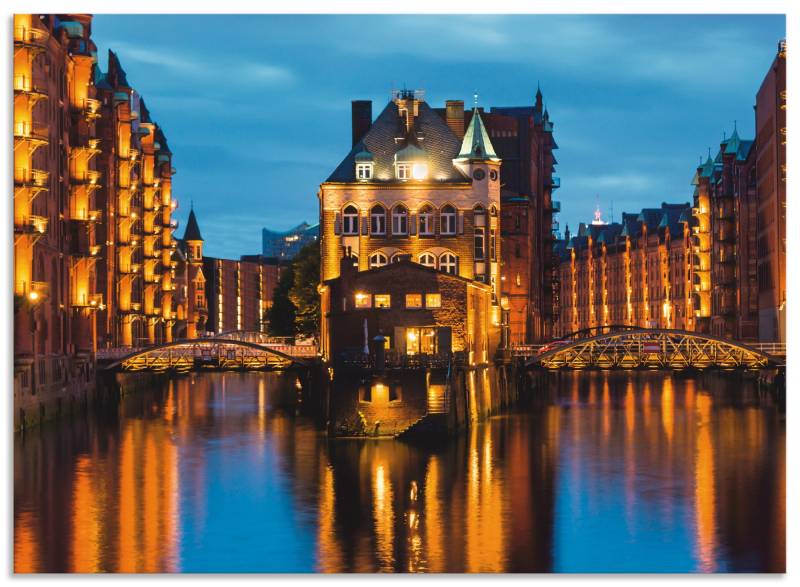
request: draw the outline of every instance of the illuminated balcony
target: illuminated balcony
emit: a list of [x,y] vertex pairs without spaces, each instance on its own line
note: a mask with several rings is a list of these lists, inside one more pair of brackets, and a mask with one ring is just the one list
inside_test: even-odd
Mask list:
[[101,152],[100,146],[101,139],[97,138],[88,139],[88,140],[86,145],[74,146],[71,152],[77,156],[84,156],[90,159]]
[[46,81],[42,78],[23,75],[16,75],[13,79],[13,87],[15,95],[24,95],[36,101],[47,98],[47,88]]
[[130,302],[128,309],[120,308],[120,312],[124,314],[136,314],[141,312],[141,302]]
[[15,143],[19,143],[26,142],[35,147],[48,144],[49,140],[49,128],[46,124],[25,122],[16,122],[14,125],[14,135]]
[[154,273],[150,273],[152,274],[145,274],[144,277],[144,282],[148,284],[155,284],[160,283],[161,279],[161,276]]
[[93,294],[83,295],[82,294],[78,300],[73,301],[72,306],[77,308],[104,309],[103,301],[103,297],[102,293],[95,293]]
[[92,120],[101,117],[100,110],[102,104],[100,100],[95,99],[91,98],[84,98],[81,105],[81,110],[84,117],[88,120]]
[[140,154],[140,150],[133,148],[129,148],[129,157],[131,161],[136,161]]
[[20,234],[25,234],[37,236],[43,235],[47,232],[48,222],[48,218],[43,216],[33,215],[29,215],[28,217],[23,219],[21,223],[15,225],[15,233]]
[[79,209],[71,212],[70,219],[79,222],[88,222],[92,223],[96,222],[100,222],[102,218],[102,211],[96,210]]
[[49,282],[31,281],[29,287],[25,288],[26,292],[25,296],[31,304],[37,304],[49,297],[50,288],[49,287]]
[[48,189],[49,172],[33,169],[17,168],[15,171],[15,188],[27,189],[31,191],[31,199],[40,192]]
[[14,42],[15,48],[25,48],[34,49],[37,51],[41,51],[45,49],[49,38],[49,31],[32,27],[14,27]]
[[120,274],[125,275],[138,275],[141,271],[141,265],[137,263],[132,263],[127,265],[121,265],[119,270]]
[[693,207],[692,209],[692,213],[694,216],[707,215],[708,215],[708,210],[704,207]]
[[99,181],[102,175],[101,172],[94,170],[86,170],[81,174],[71,179],[72,183],[96,187],[100,187]]

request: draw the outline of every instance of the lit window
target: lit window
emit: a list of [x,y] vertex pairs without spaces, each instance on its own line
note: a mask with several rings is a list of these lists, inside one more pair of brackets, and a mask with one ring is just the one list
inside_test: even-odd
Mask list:
[[415,180],[422,180],[426,178],[428,173],[428,168],[427,164],[423,163],[415,163],[412,167],[412,175]]
[[495,261],[497,257],[496,250],[496,231],[493,227],[490,231],[490,239],[489,243],[490,251],[490,260]]
[[386,211],[384,207],[378,204],[372,207],[370,214],[370,232],[374,235],[385,235],[386,231]]
[[358,211],[356,207],[352,205],[348,205],[343,212],[343,234],[348,235],[357,235],[359,224]]
[[445,253],[440,256],[439,261],[439,270],[446,273],[455,274],[457,273],[457,258],[454,254],[450,253]]
[[357,163],[356,166],[356,176],[358,180],[367,180],[371,179],[372,175],[372,171],[373,165],[370,163]]
[[437,293],[428,293],[425,297],[425,306],[428,308],[441,308],[441,294]]
[[375,294],[374,296],[375,308],[391,308],[391,294]]
[[432,208],[427,205],[420,210],[418,215],[419,221],[419,234],[422,236],[429,236],[434,234],[434,214]]
[[372,254],[369,258],[369,265],[370,269],[385,266],[388,262],[385,254],[381,252],[377,252]]
[[399,205],[392,210],[392,235],[406,235],[408,231],[408,212],[405,206]]
[[450,205],[445,205],[441,211],[441,234],[446,235],[452,235],[456,234],[456,211],[454,207]]
[[406,308],[411,309],[417,309],[422,307],[422,295],[417,293],[410,293],[405,295],[405,302]]
[[359,309],[370,308],[372,307],[372,300],[370,295],[362,292],[357,292],[355,295],[355,307]]
[[429,253],[424,253],[419,256],[419,263],[424,266],[436,269],[436,258],[433,254]]
[[483,260],[485,252],[485,229],[482,227],[476,227],[474,230],[474,256],[475,260]]
[[411,164],[407,163],[396,163],[396,178],[400,180],[406,180],[410,179],[411,175]]

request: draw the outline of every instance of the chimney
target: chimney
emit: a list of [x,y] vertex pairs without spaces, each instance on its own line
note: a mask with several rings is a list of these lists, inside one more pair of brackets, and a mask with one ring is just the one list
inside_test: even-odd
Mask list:
[[446,122],[455,135],[460,139],[463,139],[464,133],[464,104],[463,100],[448,100],[446,103]]
[[370,100],[354,100],[352,103],[352,145],[355,146],[364,136],[370,129],[372,121],[372,104]]

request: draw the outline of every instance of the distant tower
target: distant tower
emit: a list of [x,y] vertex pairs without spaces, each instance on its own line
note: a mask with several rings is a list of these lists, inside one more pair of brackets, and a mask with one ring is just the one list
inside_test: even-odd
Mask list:
[[602,218],[602,214],[600,209],[599,200],[599,196],[597,201],[596,208],[593,221],[590,223],[593,225],[606,225],[607,223]]
[[186,338],[192,339],[197,337],[200,332],[204,331],[207,317],[207,306],[205,298],[205,280],[202,269],[203,259],[203,241],[192,205],[183,238],[188,265],[187,270],[187,294],[185,302],[186,306]]

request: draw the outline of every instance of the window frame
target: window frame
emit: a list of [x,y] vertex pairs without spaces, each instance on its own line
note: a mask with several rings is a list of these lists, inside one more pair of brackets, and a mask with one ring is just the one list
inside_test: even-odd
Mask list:
[[486,238],[485,227],[481,226],[474,228],[473,244],[474,244],[473,250],[474,260],[477,261],[486,261]]
[[409,162],[397,162],[395,165],[395,173],[396,179],[404,181],[410,180],[412,176],[412,164]]
[[[379,268],[389,264],[389,260],[385,253],[381,251],[376,251],[370,255],[368,259],[369,269]],[[379,262],[379,257],[383,257],[383,262]]]
[[[391,309],[391,294],[385,293],[380,294],[373,294],[373,304],[374,308],[379,309]],[[379,298],[386,298],[386,305],[380,305]]]
[[448,274],[458,275],[458,256],[451,252],[445,252],[440,255],[438,261],[438,270]]
[[[392,225],[392,236],[408,236],[409,230],[409,210],[402,204],[397,204],[392,209],[391,215]],[[397,223],[402,223],[402,230],[398,230]]]
[[[347,236],[357,236],[359,233],[359,228],[360,214],[358,209],[354,204],[349,204],[343,208],[342,215],[342,235]],[[348,210],[353,210],[354,212],[348,212]],[[352,225],[349,230],[348,225]]]
[[[419,236],[435,236],[435,210],[429,205],[425,205],[418,211],[418,225],[419,223],[418,232]],[[425,228],[423,231],[423,224]]]
[[[454,236],[457,232],[457,210],[453,205],[447,204],[440,209],[440,234],[446,236]],[[450,228],[450,223],[452,223],[452,231]]]
[[[418,256],[418,262],[420,265],[434,269],[438,269],[438,258],[432,253],[427,251],[422,253]],[[432,260],[432,264],[427,264],[423,262],[423,257],[430,257]]]
[[[442,307],[442,297],[440,292],[431,292],[425,294],[425,308],[438,309]],[[438,299],[438,303],[431,304],[431,299]]]
[[[370,235],[383,236],[387,234],[387,222],[386,215],[387,217],[386,208],[380,204],[375,204],[370,210]],[[381,230],[376,230],[376,222],[382,222]]]
[[[424,298],[423,293],[405,293],[405,308],[414,310],[423,308]],[[410,296],[418,298],[418,303],[414,304],[409,302],[409,298]]]
[[358,162],[356,165],[356,180],[364,181],[372,179],[373,169],[373,163]]

